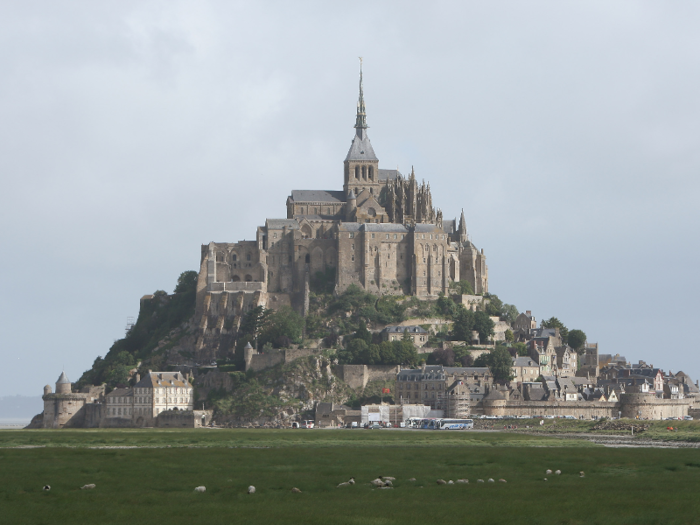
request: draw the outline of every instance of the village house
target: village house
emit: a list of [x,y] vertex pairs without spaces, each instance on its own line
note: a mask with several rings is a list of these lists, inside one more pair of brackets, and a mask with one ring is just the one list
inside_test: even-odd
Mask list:
[[427,342],[430,334],[420,326],[416,325],[412,326],[386,326],[381,332],[382,340],[387,341],[400,341],[405,337],[409,337],[416,347],[423,347]]

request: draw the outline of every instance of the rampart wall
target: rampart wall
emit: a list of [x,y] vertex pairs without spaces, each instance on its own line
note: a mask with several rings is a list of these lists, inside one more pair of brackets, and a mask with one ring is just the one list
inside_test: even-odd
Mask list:
[[344,382],[354,389],[365,388],[369,381],[386,380],[394,380],[400,371],[400,366],[392,365],[340,365],[338,368],[338,374]]
[[518,416],[572,416],[586,419],[608,417],[639,418],[646,419],[663,419],[669,417],[683,417],[688,414],[690,400],[686,399],[678,400],[658,399],[652,394],[622,394],[620,402],[564,401],[525,401],[483,400],[482,407],[485,415],[503,416],[507,415]]

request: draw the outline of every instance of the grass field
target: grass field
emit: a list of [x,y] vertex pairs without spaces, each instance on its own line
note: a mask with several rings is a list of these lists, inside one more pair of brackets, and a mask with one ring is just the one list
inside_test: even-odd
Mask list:
[[[504,523],[541,524],[700,524],[700,503],[696,495],[700,480],[700,449],[657,449],[603,448],[578,440],[495,433],[410,431],[320,430],[186,430],[180,431],[84,430],[76,431],[0,431],[0,524],[114,524],[118,523],[213,524],[261,523],[348,524]],[[396,477],[394,490],[371,490],[369,481],[379,475]],[[436,479],[469,478],[470,484],[437,486]],[[562,475],[543,480],[545,469],[562,469]],[[507,483],[476,483],[477,478],[506,478]],[[355,476],[357,485],[336,489],[337,484]],[[203,495],[192,491],[198,484],[208,487]],[[96,483],[95,490],[79,490],[86,483]],[[245,494],[250,484],[256,486],[256,495]],[[131,445],[144,448],[91,448]],[[289,492],[292,486],[302,489],[301,495]],[[40,489],[45,483],[52,487],[48,493]],[[37,445],[42,448],[10,448]]]

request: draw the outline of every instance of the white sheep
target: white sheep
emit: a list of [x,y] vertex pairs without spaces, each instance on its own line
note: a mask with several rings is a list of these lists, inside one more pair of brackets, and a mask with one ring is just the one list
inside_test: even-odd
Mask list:
[[408,481],[416,481],[416,478],[409,478]]
[[498,480],[500,483],[507,483],[507,481],[505,479],[502,478]]
[[349,481],[347,483],[351,484],[352,485],[356,484],[355,483],[355,478],[353,477],[351,477]]
[[551,475],[552,473],[553,472],[549,469],[546,470],[546,475]]
[[395,481],[396,478],[394,477],[387,477],[385,476],[381,478],[385,481],[389,480],[387,481],[393,481],[391,482]]
[[446,483],[449,484],[454,484],[454,481],[452,480],[450,480]]
[[247,493],[250,494],[254,494],[256,492],[256,488],[252,485],[248,487],[248,489]]
[[202,493],[206,491],[206,487],[204,486],[197,486],[199,487],[195,487],[194,491],[197,492]]
[[484,483],[484,480],[482,479],[477,479],[477,483]]
[[493,478],[489,478],[488,481],[490,483],[494,483],[494,479]]
[[89,489],[93,489],[97,486],[94,484],[87,484],[83,486],[82,485],[81,490]]
[[445,485],[447,482],[446,481],[442,479],[439,479],[436,481],[438,485]]
[[300,493],[302,492],[299,488],[295,487],[294,486],[291,490],[292,493]]
[[337,488],[345,487],[346,486],[350,486],[350,483],[348,482],[343,482],[339,484],[338,483]]
[[381,487],[384,486],[384,481],[378,478],[375,479],[370,482],[370,483],[377,487]]
[[585,475],[584,471],[580,471],[580,477],[583,478],[585,477]]
[[561,471],[560,470],[556,470],[554,473],[556,474],[554,475],[560,475],[561,473]]
[[45,491],[50,491],[51,487],[48,485],[44,485],[46,486],[43,486],[42,490]]
[[458,478],[457,483],[468,484],[469,482],[469,480],[467,479],[459,479]]

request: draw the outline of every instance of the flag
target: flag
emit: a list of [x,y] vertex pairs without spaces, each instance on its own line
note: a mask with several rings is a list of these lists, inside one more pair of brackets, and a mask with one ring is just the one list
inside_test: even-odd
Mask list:
[[382,391],[383,394],[388,394],[390,393],[390,389],[388,388],[383,388]]

